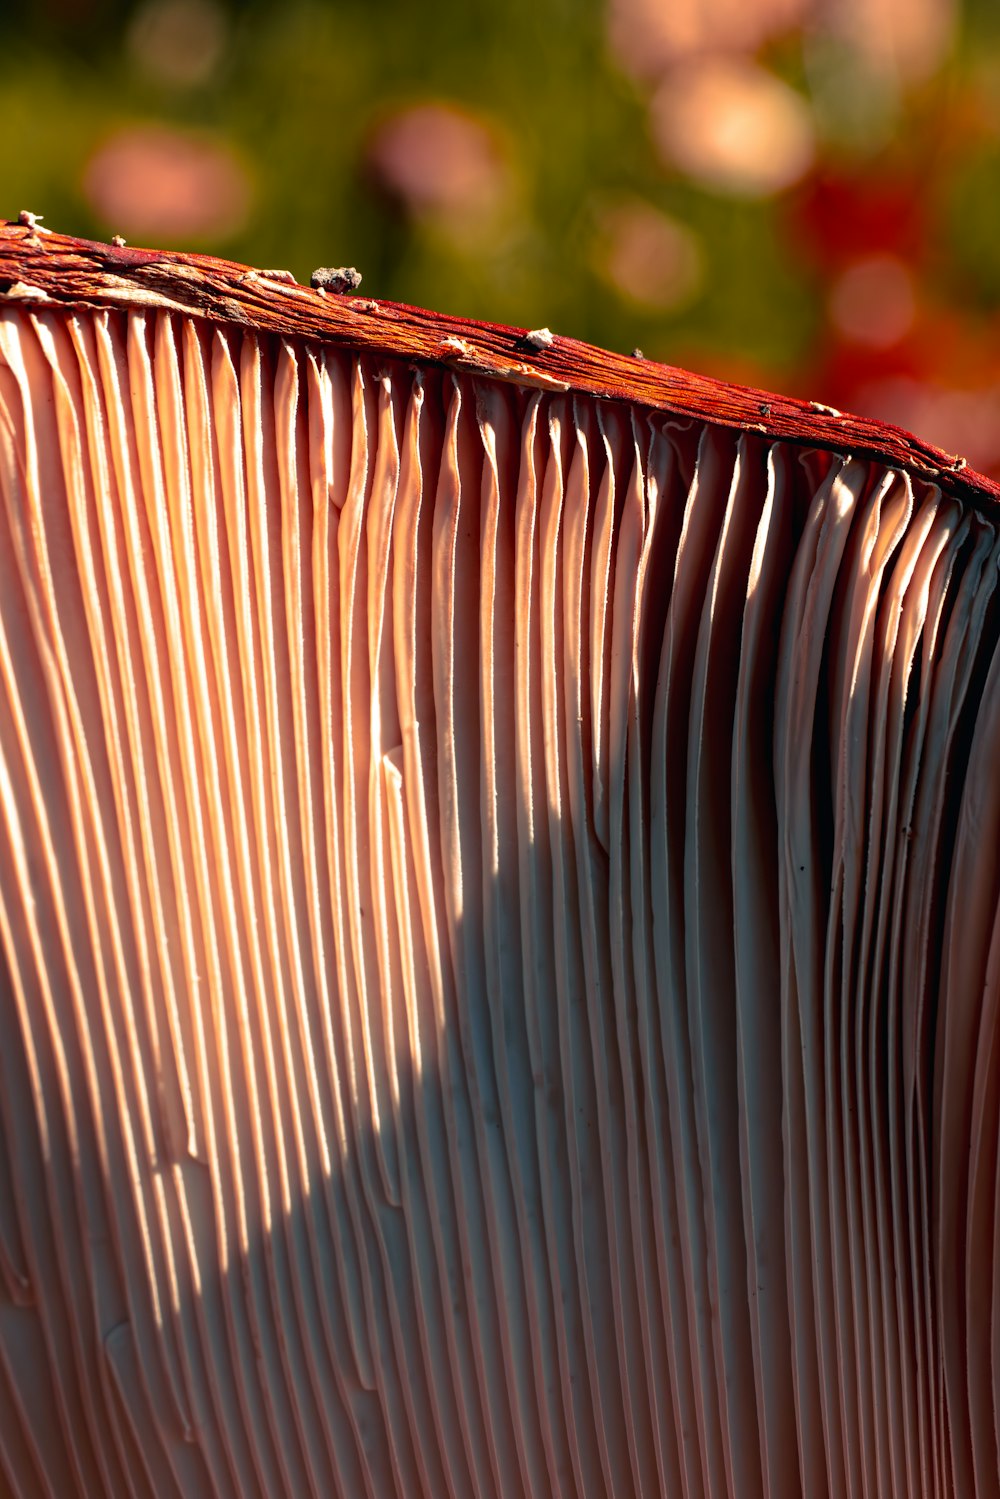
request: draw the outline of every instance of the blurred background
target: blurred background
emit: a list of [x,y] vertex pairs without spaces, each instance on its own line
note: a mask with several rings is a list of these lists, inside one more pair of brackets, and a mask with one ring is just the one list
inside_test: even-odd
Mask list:
[[198,249],[293,272],[303,282],[316,265],[356,264],[368,294],[479,318],[552,329],[620,349],[893,420],[1000,476],[1000,3],[996,0],[506,0],[492,5],[395,0],[72,0],[5,0],[0,17],[0,216],[30,208],[60,231],[173,248]]

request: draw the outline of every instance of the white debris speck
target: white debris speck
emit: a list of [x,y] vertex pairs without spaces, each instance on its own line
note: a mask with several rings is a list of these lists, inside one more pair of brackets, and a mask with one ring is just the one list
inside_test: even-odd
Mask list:
[[44,289],[21,281],[15,281],[10,285],[5,294],[8,299],[39,301],[51,301],[52,299]]
[[554,342],[554,334],[546,327],[528,331],[523,337],[523,344],[534,350],[541,350],[551,348]]

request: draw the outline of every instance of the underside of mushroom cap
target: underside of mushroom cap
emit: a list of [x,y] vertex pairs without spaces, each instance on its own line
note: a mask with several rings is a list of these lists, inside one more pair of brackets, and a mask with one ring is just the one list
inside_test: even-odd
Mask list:
[[752,1496],[997,1494],[1000,1384],[1000,935],[1000,620],[995,486],[902,432],[596,351],[304,288],[224,262],[86,244],[26,226],[0,229],[0,1476],[13,1494]]

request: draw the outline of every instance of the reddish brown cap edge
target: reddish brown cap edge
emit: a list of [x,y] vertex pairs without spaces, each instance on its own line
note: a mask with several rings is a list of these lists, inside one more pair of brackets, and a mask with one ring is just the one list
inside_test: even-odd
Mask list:
[[557,335],[540,349],[525,330],[465,319],[356,295],[331,295],[296,284],[286,273],[259,270],[211,256],[135,248],[80,239],[44,229],[29,214],[27,223],[0,220],[0,302],[46,307],[160,307],[258,331],[412,361],[430,362],[527,386],[624,401],[797,444],[870,457],[934,483],[980,510],[993,513],[1000,504],[1000,483],[969,468],[961,455],[949,454],[901,428],[782,395],[721,381],[648,360],[622,355]]

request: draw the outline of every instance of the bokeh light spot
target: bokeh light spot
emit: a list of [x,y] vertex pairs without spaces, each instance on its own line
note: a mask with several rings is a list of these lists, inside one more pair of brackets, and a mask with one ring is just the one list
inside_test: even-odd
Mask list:
[[652,100],[653,136],[664,159],[707,187],[747,197],[766,197],[794,184],[810,169],[815,149],[811,117],[804,99],[775,75],[756,64],[735,59],[707,57],[670,72]]
[[659,312],[674,311],[689,304],[701,288],[703,277],[703,258],[697,236],[686,226],[641,200],[626,199],[608,204],[599,211],[597,223],[598,235],[595,259],[599,272],[627,302]]
[[227,46],[228,18],[213,0],[149,0],[135,11],[125,36],[129,54],[142,70],[162,84],[174,87],[191,87],[206,83],[214,73]]
[[851,340],[878,348],[890,347],[904,337],[913,325],[916,307],[913,279],[908,267],[896,257],[889,255],[874,255],[854,262],[842,271],[831,288],[828,304],[830,318],[840,334]]
[[165,238],[224,238],[239,231],[248,219],[253,195],[251,181],[243,164],[228,146],[161,126],[134,126],[117,131],[98,148],[84,168],[83,189],[92,210],[106,223],[122,233]]
[[953,39],[956,9],[955,0],[834,0],[824,18],[829,29],[842,37],[873,73],[885,80],[915,83],[929,76],[944,60]]
[[768,38],[784,33],[802,21],[811,8],[810,0],[610,0],[608,11],[608,35],[612,51],[625,70],[637,78],[652,78],[683,57],[723,48],[728,53],[756,51]]
[[449,103],[431,102],[403,109],[384,120],[373,135],[368,151],[368,161],[378,181],[414,214],[434,217],[460,225],[494,218],[510,192],[510,174],[497,133],[485,122]]

